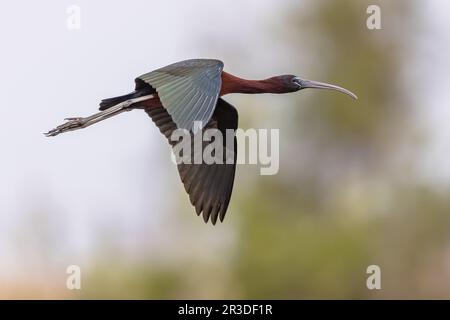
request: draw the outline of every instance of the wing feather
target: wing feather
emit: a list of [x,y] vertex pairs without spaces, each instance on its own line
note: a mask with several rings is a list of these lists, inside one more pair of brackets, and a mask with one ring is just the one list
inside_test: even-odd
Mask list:
[[[189,196],[190,201],[195,208],[197,215],[201,214],[205,222],[211,221],[214,225],[219,217],[222,222],[226,213],[232,192],[234,182],[237,154],[237,143],[235,137],[233,148],[235,160],[233,164],[215,164],[207,164],[203,162],[199,164],[195,164],[192,159],[196,156],[192,138],[191,151],[191,164],[182,163],[177,166],[180,177]],[[219,129],[225,139],[227,129],[237,130],[238,116],[236,109],[219,97],[214,113],[208,123],[199,134],[210,128]],[[163,134],[165,135],[172,147],[176,145],[176,142],[169,141],[172,133],[177,127],[171,116],[163,106],[156,108],[146,109],[146,111]],[[227,155],[226,148],[226,142],[224,138],[223,145],[223,156]],[[203,146],[202,151],[209,142],[203,142]],[[190,133],[193,139],[194,134]]]
[[[218,100],[221,86],[221,73],[223,68],[223,64],[220,60],[202,59],[192,59],[175,63],[140,76],[136,79],[136,83],[143,81],[155,88],[162,103],[178,128],[184,128],[190,131],[193,130],[194,121],[201,121],[203,129],[211,118]],[[186,103],[186,96],[192,92],[196,92],[194,93]]]

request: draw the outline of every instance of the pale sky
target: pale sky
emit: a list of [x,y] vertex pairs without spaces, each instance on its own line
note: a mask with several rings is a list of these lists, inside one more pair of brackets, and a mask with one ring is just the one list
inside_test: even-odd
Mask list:
[[[2,58],[0,62],[0,82],[3,100],[0,115],[4,121],[0,128],[2,157],[0,171],[0,270],[23,268],[25,261],[35,261],[26,255],[38,249],[40,241],[50,241],[54,250],[77,260],[102,239],[99,229],[116,236],[121,245],[136,247],[147,241],[147,247],[157,246],[156,241],[169,241],[175,231],[161,225],[172,218],[168,215],[182,198],[189,214],[194,215],[175,168],[169,160],[169,148],[162,136],[145,113],[137,111],[128,113],[87,129],[50,139],[41,134],[61,123],[64,117],[89,115],[96,112],[100,99],[126,93],[134,89],[134,78],[141,74],[176,61],[197,57],[210,57],[224,60],[229,70],[240,71],[251,78],[269,75],[276,64],[271,58],[278,55],[281,48],[272,46],[272,37],[264,37],[265,27],[273,15],[283,11],[287,2],[253,0],[239,3],[238,8],[227,1],[141,1],[46,1],[42,2],[20,1],[9,2],[0,13],[0,33],[2,41]],[[67,7],[74,4],[81,8],[81,30],[72,31],[67,30]],[[269,48],[264,55],[250,55],[258,47]],[[222,40],[227,43],[235,43],[234,47],[223,47]],[[49,233],[57,239],[40,239]],[[245,20],[234,13],[238,10],[245,16]],[[255,68],[259,65],[270,65],[267,69]],[[247,39],[253,39],[250,48]]]
[[[58,241],[53,244],[62,256],[81,257],[99,242],[98,228],[114,228],[113,232],[125,246],[133,248],[146,241],[149,247],[157,246],[156,241],[168,242],[174,233],[169,224],[173,216],[166,216],[170,208],[190,208],[176,170],[169,160],[169,149],[165,141],[148,117],[139,111],[124,114],[87,129],[50,139],[41,134],[70,116],[84,116],[96,112],[98,102],[103,98],[126,93],[132,90],[135,76],[173,62],[195,57],[221,58],[229,71],[251,78],[259,78],[275,73],[286,73],[289,66],[288,57],[301,56],[287,52],[270,31],[270,26],[277,27],[277,15],[283,16],[292,1],[255,0],[234,2],[226,1],[143,1],[15,1],[4,4],[0,14],[0,33],[2,52],[0,80],[2,98],[0,136],[1,157],[0,178],[0,273],[22,266],[25,261],[33,261],[26,254],[36,249],[36,241]],[[446,1],[425,1],[423,6],[429,25],[422,35],[417,55],[417,84],[423,94],[417,96],[428,105],[423,119],[431,137],[429,153],[424,159],[424,171],[427,177],[450,183],[450,132],[448,123],[450,118],[450,74],[449,50],[450,6]],[[73,3],[81,8],[81,30],[69,31],[66,26],[66,8]],[[39,235],[39,219],[49,219],[54,239],[41,239]],[[184,199],[186,206],[179,206],[180,199]],[[233,47],[223,45],[233,43]]]

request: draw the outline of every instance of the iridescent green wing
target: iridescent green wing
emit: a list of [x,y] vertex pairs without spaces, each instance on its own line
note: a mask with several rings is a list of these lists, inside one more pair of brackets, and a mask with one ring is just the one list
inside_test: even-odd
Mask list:
[[219,95],[221,87],[221,73],[223,68],[223,64],[220,60],[200,59],[193,59],[175,63],[140,76],[136,80],[137,86],[143,81],[151,85],[157,91],[162,104],[167,111],[178,128],[183,128],[193,132],[194,121],[201,121],[201,128],[204,128],[210,119],[214,111]]

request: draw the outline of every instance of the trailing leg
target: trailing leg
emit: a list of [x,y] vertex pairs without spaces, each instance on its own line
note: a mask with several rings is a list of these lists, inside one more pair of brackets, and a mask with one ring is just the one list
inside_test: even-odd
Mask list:
[[152,94],[150,95],[143,96],[136,98],[127,100],[117,104],[105,110],[99,112],[95,114],[84,118],[82,117],[66,118],[67,122],[44,134],[48,137],[51,136],[55,136],[65,132],[72,131],[85,128],[99,122],[119,114],[126,111],[130,111],[134,108],[129,108],[132,104],[150,99],[151,99],[155,96]]

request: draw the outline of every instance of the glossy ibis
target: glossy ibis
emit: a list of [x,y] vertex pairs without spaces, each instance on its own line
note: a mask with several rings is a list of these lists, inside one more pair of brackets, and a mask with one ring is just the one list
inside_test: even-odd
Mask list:
[[[356,95],[345,89],[334,85],[303,79],[293,75],[285,75],[272,77],[264,80],[246,80],[232,75],[223,71],[223,64],[220,60],[204,59],[194,59],[178,62],[142,75],[135,79],[135,91],[125,95],[102,100],[100,104],[100,112],[85,118],[67,118],[68,122],[46,133],[47,136],[55,136],[62,133],[87,127],[93,124],[123,112],[135,109],[143,109],[152,119],[174,148],[175,143],[170,138],[173,131],[178,128],[183,128],[192,133],[194,128],[194,121],[201,121],[203,131],[207,128],[216,128],[223,133],[227,129],[237,130],[238,124],[238,113],[234,107],[221,98],[225,94],[236,93],[254,94],[259,93],[272,93],[277,94],[293,92],[308,88],[335,90],[346,94],[356,99]],[[218,218],[223,221],[232,192],[235,172],[235,160],[233,164],[204,163],[196,164],[178,164],[178,170],[186,191],[199,216],[202,212],[205,223],[210,219],[214,225]],[[234,137],[234,155],[236,160],[236,141]],[[223,148],[227,148],[224,142]]]

